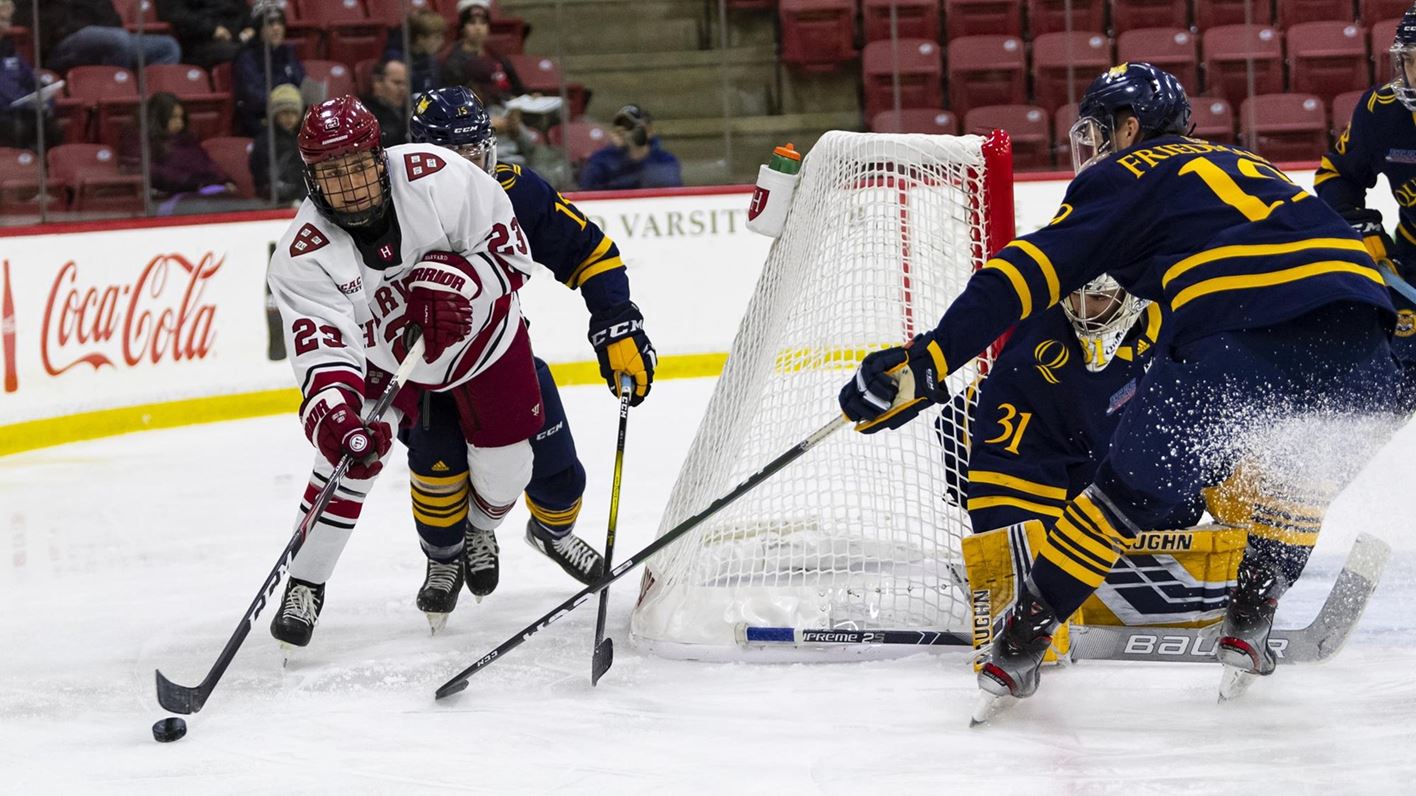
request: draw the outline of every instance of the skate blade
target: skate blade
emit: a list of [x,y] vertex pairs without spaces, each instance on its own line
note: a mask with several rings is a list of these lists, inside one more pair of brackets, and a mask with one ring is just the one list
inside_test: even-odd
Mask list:
[[1245,668],[1224,664],[1218,695],[1218,702],[1222,704],[1236,699],[1243,695],[1257,678],[1258,675]]
[[970,728],[977,727],[988,723],[1007,708],[1017,701],[1014,697],[1006,695],[996,695],[982,690],[978,696],[975,706],[970,718]]
[[431,635],[435,635],[445,628],[449,614],[447,613],[425,612],[425,616],[429,622]]

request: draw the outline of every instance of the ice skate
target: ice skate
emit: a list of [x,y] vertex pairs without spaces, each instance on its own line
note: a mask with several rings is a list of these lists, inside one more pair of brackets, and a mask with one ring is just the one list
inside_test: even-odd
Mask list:
[[526,525],[526,541],[534,548],[555,562],[568,574],[585,585],[593,584],[603,576],[604,560],[600,553],[568,529],[558,537],[532,517]]
[[1040,670],[1044,656],[1052,641],[1052,634],[1060,624],[1052,610],[1034,594],[1030,586],[1025,588],[1018,604],[1009,610],[1003,629],[993,643],[979,672],[978,681],[981,693],[971,718],[970,727],[985,723],[1015,700],[1031,696],[1038,687]]
[[314,584],[289,577],[281,604],[281,609],[272,620],[271,635],[280,642],[287,653],[296,647],[306,647],[309,643],[323,603],[325,588],[324,584]]
[[442,630],[446,623],[448,615],[455,609],[464,580],[462,560],[439,562],[429,558],[424,582],[417,595],[416,603],[418,608],[426,614],[433,635]]
[[466,533],[463,554],[463,560],[466,586],[478,602],[496,589],[499,581],[499,548],[493,531],[476,528],[469,523]]
[[1216,650],[1216,656],[1224,668],[1219,691],[1220,702],[1236,698],[1243,694],[1257,677],[1272,674],[1276,667],[1276,659],[1268,644],[1279,595],[1285,587],[1281,576],[1267,563],[1255,561],[1252,556],[1246,556],[1238,569],[1236,586],[1231,593]]

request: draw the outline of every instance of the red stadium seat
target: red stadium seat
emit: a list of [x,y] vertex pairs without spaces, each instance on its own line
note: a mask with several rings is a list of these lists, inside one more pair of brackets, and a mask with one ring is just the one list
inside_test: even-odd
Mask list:
[[1201,31],[1207,31],[1211,28],[1221,26],[1249,24],[1264,26],[1272,24],[1273,18],[1269,0],[1195,0],[1194,7],[1195,27]]
[[[0,215],[27,215],[40,213],[40,188],[39,159],[35,153],[26,149],[0,148]],[[51,205],[62,198],[62,187],[51,179],[47,192]]]
[[356,96],[366,96],[372,92],[372,73],[379,59],[366,59],[355,64],[353,70],[354,76],[355,90]]
[[1358,7],[1358,17],[1366,25],[1375,25],[1376,21],[1389,20],[1399,20],[1411,4],[1408,0],[1359,0]]
[[383,53],[386,36],[386,29],[381,20],[371,19],[361,0],[305,0],[301,5],[301,19],[324,30],[324,58],[345,63],[353,63],[368,58],[377,58]]
[[902,38],[926,39],[937,42],[940,38],[940,13],[938,0],[863,0],[862,11],[865,38],[866,42],[891,39],[891,9],[895,12],[895,37]]
[[490,28],[488,46],[501,55],[523,54],[525,50],[525,40],[531,27],[522,18],[501,16],[493,19]]
[[1070,33],[1047,33],[1037,36],[1033,43],[1033,71],[1035,103],[1051,113],[1062,105],[1079,100],[1092,81],[1113,64],[1111,41],[1103,35],[1095,33],[1074,32]]
[[1146,61],[1174,74],[1187,91],[1197,91],[1200,87],[1198,72],[1198,37],[1186,30],[1175,28],[1144,28],[1124,31],[1117,39],[1117,62]]
[[1339,135],[1346,129],[1361,98],[1365,92],[1365,90],[1352,91],[1337,95],[1331,102],[1330,131],[1335,137]]
[[[400,28],[403,24],[403,11],[405,3],[409,14],[421,10],[432,10],[441,14],[433,0],[365,0],[369,19],[386,28]],[[456,38],[457,34],[455,19],[450,21],[450,38]]]
[[1127,31],[1148,28],[1172,28],[1187,29],[1189,25],[1188,5],[1186,0],[1114,0],[1112,11],[1112,25],[1117,34]]
[[1053,116],[1053,125],[1054,159],[1059,168],[1068,169],[1071,163],[1070,152],[1070,129],[1079,117],[1078,106],[1075,102],[1060,107]]
[[1391,63],[1390,50],[1394,41],[1399,19],[1389,19],[1372,24],[1370,36],[1371,51],[1374,63],[1374,83],[1387,83],[1396,76]]
[[959,125],[957,118],[949,111],[937,108],[903,109],[898,112],[891,110],[884,111],[874,116],[871,121],[871,131],[879,133],[916,133],[942,135],[958,135]]
[[578,168],[595,152],[611,144],[610,127],[596,122],[584,121],[576,121],[561,124],[551,128],[548,133],[548,142],[559,147],[563,142],[567,149],[569,159],[574,167]]
[[1003,105],[973,108],[965,115],[962,131],[966,134],[985,134],[993,129],[1001,128],[1008,132],[1012,140],[1014,166],[1018,169],[1048,169],[1053,167],[1051,144],[1051,132],[1046,111],[1039,107],[1026,105]]
[[1064,32],[1068,30],[1068,15],[1070,10],[1071,22],[1070,27],[1073,32],[1092,33],[1103,33],[1105,29],[1104,20],[1106,3],[1102,0],[1028,0],[1028,15],[1030,36],[1034,38],[1047,33]]
[[[132,73],[125,69],[108,66],[79,66],[69,70],[65,77],[66,83],[65,90],[69,98],[80,101],[88,110],[88,121],[85,126],[99,143],[116,146],[126,126],[136,123],[138,108],[137,82]],[[87,135],[77,140],[82,141],[89,140]],[[69,141],[76,140],[68,136]]]
[[[324,33],[318,24],[308,19],[302,13],[301,4],[294,0],[284,0],[283,5],[286,17],[286,42],[293,47],[297,56],[301,60],[323,58]],[[323,0],[305,0],[314,4]]]
[[986,105],[1022,104],[1026,102],[1026,73],[1025,48],[1020,37],[1001,36],[969,36],[951,40],[948,45],[947,60],[949,106],[957,114],[966,113],[968,109]]
[[1354,23],[1316,21],[1294,24],[1287,33],[1290,88],[1294,93],[1316,94],[1326,102],[1343,92],[1365,88],[1371,84],[1367,51],[1367,32]]
[[[559,96],[562,77],[561,69],[554,58],[537,55],[505,55],[506,60],[518,74],[528,93]],[[566,94],[569,104],[569,118],[574,119],[583,114],[589,100],[589,94],[582,83],[566,82]]]
[[787,64],[812,70],[831,70],[840,62],[854,59],[858,55],[854,42],[855,0],[781,0],[778,9],[780,25],[781,61]]
[[26,63],[34,64],[34,41],[33,32],[26,26],[12,25],[6,36],[15,46],[16,54],[24,59]]
[[[895,86],[899,85],[899,108],[934,108],[942,103],[942,70],[940,46],[932,40],[918,39],[901,39],[870,42],[865,47],[862,60],[864,83],[864,115],[868,120],[883,111],[895,109]],[[898,71],[898,83],[895,76]]]
[[230,62],[226,62],[214,65],[210,71],[213,89],[218,92],[226,92],[228,93],[232,91],[232,66]]
[[202,141],[202,147],[217,165],[230,177],[237,187],[237,193],[242,198],[256,198],[254,181],[250,168],[250,158],[253,142],[249,137],[214,137]]
[[1023,32],[1022,19],[1022,4],[1016,0],[945,0],[945,21],[947,38],[952,46],[952,40],[965,36],[981,36],[985,35],[1021,37]]
[[69,209],[76,211],[110,211],[136,213],[144,211],[141,175],[123,175],[118,172],[118,159],[110,147],[96,144],[78,143],[61,145],[47,151],[47,163],[49,172],[57,182],[65,186],[69,196]]
[[1325,106],[1317,96],[1285,93],[1260,95],[1243,100],[1240,107],[1240,121],[1245,143],[1252,140],[1254,149],[1269,160],[1277,162],[1316,161],[1323,155],[1328,145],[1328,129]]
[[1198,138],[1218,143],[1235,143],[1235,118],[1232,106],[1227,100],[1217,97],[1191,97],[1191,120],[1195,127],[1193,135]]
[[170,34],[172,29],[169,24],[159,19],[153,0],[116,0],[113,4],[123,22],[125,28],[132,32],[137,32],[140,28],[144,34]]
[[1278,31],[1268,26],[1252,25],[1232,25],[1213,28],[1204,32],[1202,44],[1206,74],[1205,89],[1207,94],[1221,96],[1233,102],[1243,99],[1248,93],[1247,71],[1249,62],[1254,66],[1254,94],[1281,93],[1284,87],[1281,37]]
[[[347,65],[340,62],[313,59],[304,62],[307,79],[324,84],[326,89],[325,96],[331,98],[346,95],[360,95],[367,92],[360,90],[356,90],[355,77]],[[374,59],[366,59],[361,65],[367,62],[369,71],[378,62]]]
[[1293,25],[1304,22],[1330,21],[1353,22],[1353,6],[1351,0],[1276,0],[1276,13],[1278,25],[1286,31]]
[[199,67],[187,65],[155,65],[146,68],[147,91],[151,94],[163,91],[174,93],[181,100],[186,110],[189,130],[199,140],[228,133],[231,127],[233,102],[230,92],[213,92],[207,71]]

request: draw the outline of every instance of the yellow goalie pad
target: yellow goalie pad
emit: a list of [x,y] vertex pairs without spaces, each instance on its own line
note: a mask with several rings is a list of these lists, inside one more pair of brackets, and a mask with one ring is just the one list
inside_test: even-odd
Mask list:
[[[971,621],[973,648],[978,649],[990,643],[1001,628],[1001,620],[1008,609],[1015,603],[1037,547],[1045,537],[1046,529],[1040,520],[1030,520],[1025,522],[966,537],[961,542],[971,596]],[[1059,655],[1065,656],[1069,648],[1068,622],[1064,621],[1053,635],[1052,645],[1044,657],[1044,662],[1056,662]]]

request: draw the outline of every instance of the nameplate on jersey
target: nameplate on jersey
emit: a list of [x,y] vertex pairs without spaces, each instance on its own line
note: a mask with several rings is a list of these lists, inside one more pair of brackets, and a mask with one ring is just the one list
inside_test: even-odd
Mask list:
[[329,242],[328,236],[309,223],[305,223],[300,229],[290,244],[289,251],[290,256],[294,257],[309,253],[325,247]]
[[415,181],[423,177],[436,173],[446,166],[446,159],[439,155],[419,152],[406,154],[404,158],[407,175],[410,182]]

